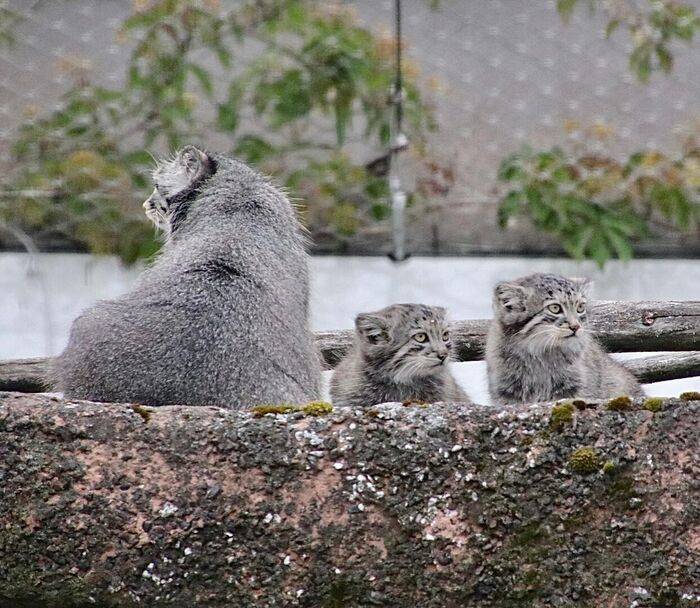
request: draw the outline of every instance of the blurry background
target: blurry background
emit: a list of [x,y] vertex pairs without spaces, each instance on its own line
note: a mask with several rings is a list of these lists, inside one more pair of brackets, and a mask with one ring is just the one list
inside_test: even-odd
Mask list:
[[[313,253],[334,255],[313,260],[313,322],[316,329],[350,327],[355,314],[396,301],[416,300],[450,306],[453,318],[488,317],[494,281],[541,269],[595,277],[598,296],[607,299],[697,299],[700,292],[700,107],[699,0],[570,0],[526,2],[499,0],[403,0],[404,131],[411,145],[401,153],[403,182],[409,193],[408,247],[415,257],[397,266],[383,259],[334,256],[385,254],[391,249],[390,201],[386,178],[393,109],[389,98],[395,76],[394,1],[224,0],[0,0],[0,249],[0,342],[0,357],[43,356],[62,350],[72,318],[93,300],[123,293],[159,243],[140,206],[149,191],[151,158],[189,142],[238,155],[284,184],[300,199],[301,216],[314,237]],[[418,258],[420,254],[467,257]]]

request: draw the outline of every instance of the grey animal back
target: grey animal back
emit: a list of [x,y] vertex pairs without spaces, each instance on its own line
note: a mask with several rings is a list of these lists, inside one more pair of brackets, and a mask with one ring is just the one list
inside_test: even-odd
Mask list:
[[57,362],[58,389],[68,396],[105,401],[129,401],[157,405],[172,403],[221,406],[236,408],[269,403],[302,403],[319,397],[320,364],[308,325],[308,272],[304,238],[288,200],[267,181],[247,167],[222,155],[213,155],[218,171],[202,186],[181,224],[152,266],[143,273],[133,290],[115,301],[99,303],[75,321],[68,346]]

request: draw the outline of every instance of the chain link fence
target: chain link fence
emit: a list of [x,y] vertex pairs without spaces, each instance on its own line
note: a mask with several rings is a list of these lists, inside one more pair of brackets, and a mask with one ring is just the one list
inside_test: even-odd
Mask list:
[[[411,190],[421,195],[410,209],[409,248],[416,252],[459,253],[478,251],[535,252],[557,249],[558,241],[534,229],[531,222],[512,217],[506,230],[499,227],[498,204],[512,186],[497,178],[505,160],[527,147],[535,152],[561,148],[566,159],[577,158],[581,170],[610,177],[599,163],[628,163],[633,154],[643,154],[650,171],[662,172],[681,161],[685,180],[700,179],[700,171],[693,175],[694,157],[686,158],[700,124],[700,55],[697,43],[672,43],[674,66],[669,73],[653,72],[647,83],[640,82],[628,63],[636,42],[625,30],[606,35],[609,17],[603,9],[590,13],[585,6],[578,7],[564,20],[555,1],[475,0],[468,2],[444,0],[435,7],[424,0],[403,0],[405,70],[416,77],[433,112],[437,128],[429,134],[426,146],[406,152],[408,170],[404,177]],[[120,27],[130,14],[148,4],[145,0],[69,0],[43,1],[12,0],[1,5],[6,18],[0,57],[0,162],[9,176],[21,161],[13,145],[25,123],[61,107],[63,95],[77,82],[88,81],[109,87],[120,87],[127,76],[127,61],[135,40],[124,39]],[[356,0],[338,5],[384,40],[392,40],[394,1]],[[700,253],[697,228],[691,223],[682,235],[661,230],[656,240],[647,244],[650,251],[680,255]],[[387,225],[379,223],[344,239],[344,251],[386,250]],[[370,164],[386,150],[368,142],[359,128],[349,132],[345,147],[361,163]],[[202,133],[198,139],[214,149],[231,143],[219,135]],[[13,187],[3,179],[4,200],[12,199]],[[248,46],[243,57],[254,58],[256,46]],[[686,4],[700,11],[700,0],[685,0]],[[215,8],[219,3],[213,0],[203,3]],[[650,153],[665,159],[655,163]],[[533,160],[523,156],[521,166]],[[123,187],[115,174],[116,188]]]

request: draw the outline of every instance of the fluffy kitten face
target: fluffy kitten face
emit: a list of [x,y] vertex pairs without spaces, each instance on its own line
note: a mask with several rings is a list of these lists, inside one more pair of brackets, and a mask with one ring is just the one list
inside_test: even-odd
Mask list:
[[587,295],[592,283],[586,279],[570,279],[559,275],[541,274],[534,274],[509,282],[498,283],[494,291],[494,315],[511,337],[518,339],[531,353],[542,352],[552,349],[581,350],[586,335],[585,328],[587,320]]
[[185,218],[187,196],[194,191],[201,181],[214,172],[213,163],[205,153],[193,146],[187,146],[175,154],[173,158],[159,161],[152,174],[155,187],[153,192],[143,204],[147,216],[156,226],[170,236],[177,226],[177,223]]
[[451,347],[450,333],[445,317],[445,309],[440,307],[431,307],[417,304],[395,304],[373,313],[359,314],[355,323],[361,350],[365,358],[371,363],[382,368],[382,372],[390,375],[396,383],[407,383],[417,377],[423,377],[443,372],[449,359]]

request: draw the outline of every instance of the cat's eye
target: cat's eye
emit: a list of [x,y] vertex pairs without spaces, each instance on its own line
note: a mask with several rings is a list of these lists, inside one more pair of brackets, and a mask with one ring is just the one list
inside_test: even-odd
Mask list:
[[558,314],[562,312],[562,308],[561,305],[555,303],[547,306],[547,308],[550,312],[554,314]]
[[450,337],[449,331],[444,331],[442,335],[442,338],[445,342],[449,341]]
[[577,313],[581,314],[585,312],[586,308],[586,305],[583,303],[579,303],[576,309]]
[[422,332],[415,334],[413,337],[417,342],[422,343],[426,342],[427,338],[427,334],[423,332]]

